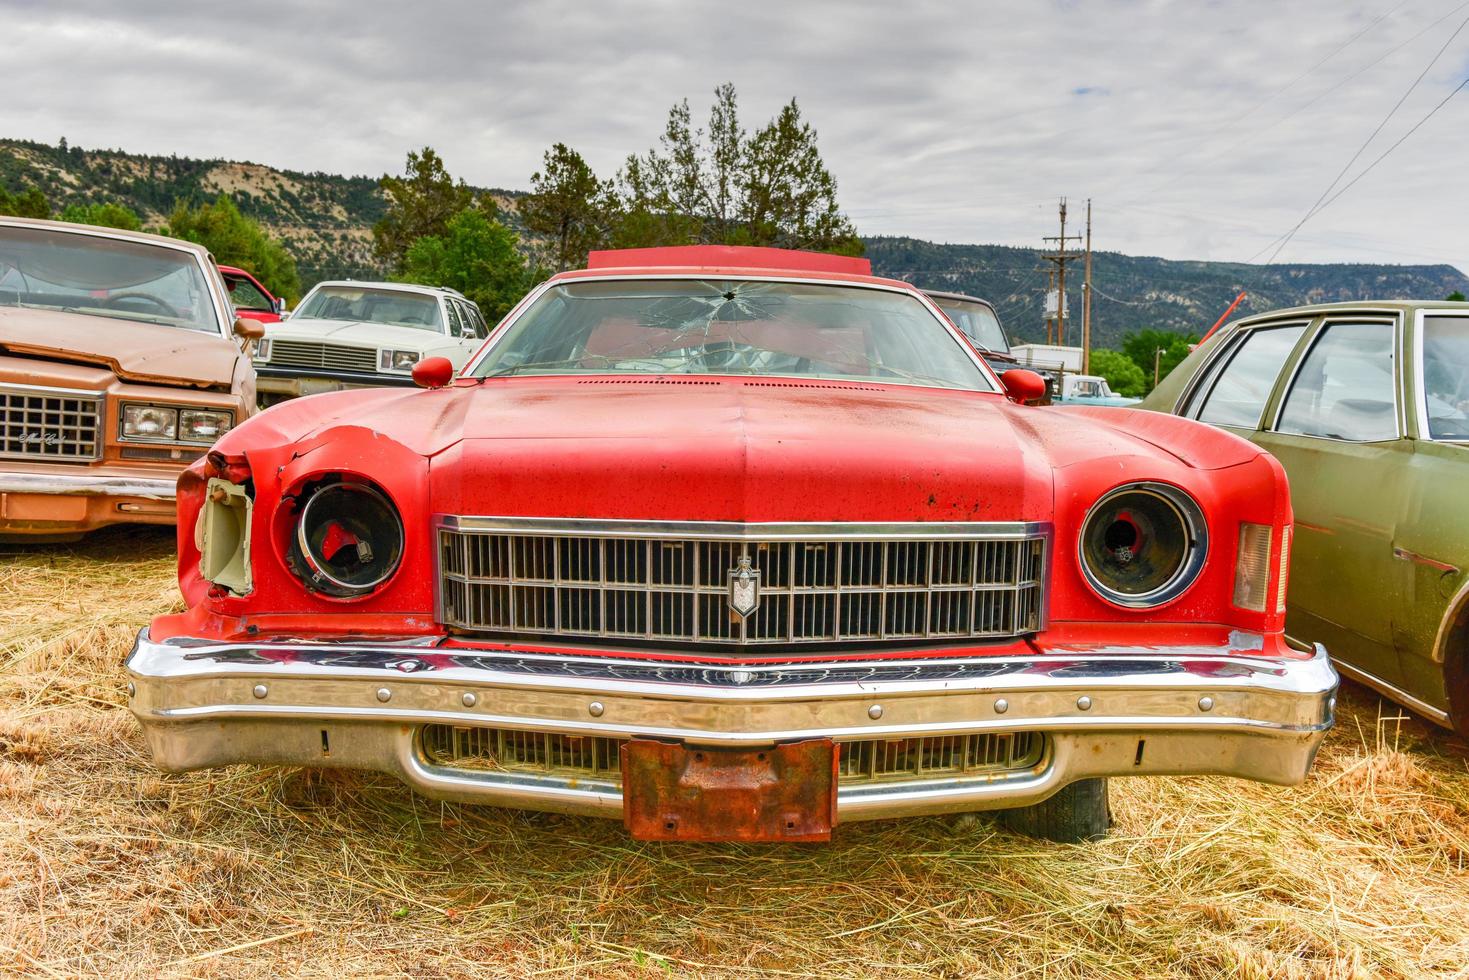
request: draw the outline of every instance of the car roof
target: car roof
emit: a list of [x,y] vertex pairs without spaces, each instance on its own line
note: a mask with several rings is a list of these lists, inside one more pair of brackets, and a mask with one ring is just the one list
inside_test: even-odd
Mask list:
[[205,246],[181,239],[144,232],[45,219],[26,218],[11,216],[0,216],[0,226],[21,227],[79,233],[97,237],[144,242],[193,252],[206,260],[210,260],[210,254]]
[[1354,313],[1388,312],[1393,313],[1409,313],[1424,309],[1442,309],[1454,311],[1469,311],[1469,302],[1460,302],[1441,300],[1388,299],[1304,305],[1284,308],[1257,313],[1230,322],[1230,327],[1272,320],[1296,318],[1341,312]]
[[684,277],[697,276],[730,278],[753,277],[875,285],[921,295],[911,283],[871,275],[870,261],[859,257],[769,247],[694,245],[666,247],[594,251],[589,253],[587,268],[558,273],[548,281],[555,283],[583,279]]
[[349,280],[323,280],[312,286],[312,291],[325,286],[337,286],[353,288],[365,288],[411,292],[429,295],[437,295],[451,296],[472,303],[460,292],[448,287],[432,286],[410,283],[383,281]]
[[994,310],[994,305],[988,300],[963,293],[925,289],[922,291],[932,299],[978,303]]

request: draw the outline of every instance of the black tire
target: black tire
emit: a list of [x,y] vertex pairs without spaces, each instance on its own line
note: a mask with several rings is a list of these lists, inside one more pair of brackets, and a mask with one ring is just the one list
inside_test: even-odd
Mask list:
[[1073,782],[1042,802],[1024,807],[1002,811],[998,815],[1002,825],[1015,832],[1061,843],[1079,843],[1097,840],[1106,836],[1110,823],[1108,780],[1104,778],[1093,778]]

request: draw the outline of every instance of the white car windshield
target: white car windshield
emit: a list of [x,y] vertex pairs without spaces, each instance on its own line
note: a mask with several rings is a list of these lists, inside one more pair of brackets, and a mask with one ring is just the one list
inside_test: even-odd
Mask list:
[[632,279],[563,282],[550,288],[510,325],[472,372],[480,378],[516,374],[703,374],[827,378],[993,391],[989,378],[942,322],[914,296],[894,291],[832,284],[719,279]]
[[413,291],[374,287],[340,286],[321,286],[310,295],[291,319],[323,319],[368,322],[397,326],[411,327],[443,332],[438,299],[434,296]]
[[218,333],[222,329],[201,264],[191,251],[144,242],[69,231],[0,225],[0,305],[48,309]]

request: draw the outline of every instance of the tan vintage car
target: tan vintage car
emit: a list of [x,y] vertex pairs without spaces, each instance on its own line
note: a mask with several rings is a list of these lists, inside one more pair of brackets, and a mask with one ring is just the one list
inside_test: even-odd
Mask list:
[[255,373],[247,348],[264,330],[252,320],[236,321],[215,262],[203,246],[160,236],[51,221],[0,217],[0,540],[63,540],[115,522],[174,523],[176,477],[255,407]]

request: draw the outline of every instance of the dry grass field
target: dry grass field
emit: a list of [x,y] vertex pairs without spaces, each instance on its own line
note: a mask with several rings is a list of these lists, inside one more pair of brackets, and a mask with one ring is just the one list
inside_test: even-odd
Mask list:
[[177,603],[169,531],[108,531],[80,545],[0,549],[0,973],[40,976],[184,977],[371,976],[705,976],[1362,977],[1469,977],[1469,748],[1353,687],[1344,692],[1342,718],[1305,786],[1285,790],[1226,779],[1122,780],[1113,784],[1117,827],[1108,841],[1083,847],[1046,844],[1007,834],[983,816],[842,826],[830,846],[645,845],[626,839],[619,824],[434,803],[414,797],[389,778],[250,768],[170,777],[151,770],[122,693],[122,665],[135,627]]

